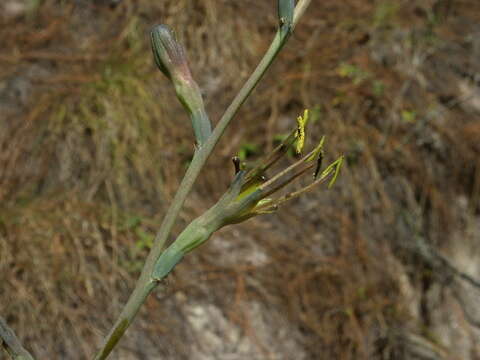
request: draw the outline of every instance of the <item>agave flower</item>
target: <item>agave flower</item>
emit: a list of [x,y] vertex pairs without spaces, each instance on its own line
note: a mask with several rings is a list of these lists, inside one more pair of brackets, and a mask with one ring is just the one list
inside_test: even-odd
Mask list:
[[[271,213],[277,210],[280,205],[309,191],[319,184],[330,178],[329,187],[333,185],[339,173],[343,160],[343,155],[321,171],[324,137],[315,148],[294,163],[267,180],[266,171],[276,163],[292,148],[300,155],[305,141],[305,127],[308,120],[308,111],[306,110],[303,116],[297,118],[297,127],[258,165],[247,171],[242,169],[239,158],[233,158],[236,174],[229,188],[219,201],[202,215],[191,222],[172,244],[164,251],[158,260],[154,269],[153,276],[154,280],[160,280],[166,277],[183,256],[208,240],[214,232],[227,225],[239,223],[258,215]],[[270,197],[299,177],[313,171],[313,181],[299,190],[275,198]]]

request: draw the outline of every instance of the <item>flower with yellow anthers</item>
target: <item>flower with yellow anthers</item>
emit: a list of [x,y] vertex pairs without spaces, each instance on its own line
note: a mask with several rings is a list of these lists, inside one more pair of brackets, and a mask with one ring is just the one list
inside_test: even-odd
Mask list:
[[[343,161],[343,155],[321,171],[323,152],[324,136],[316,147],[297,161],[267,180],[266,171],[287,153],[292,146],[299,155],[302,151],[305,141],[305,128],[308,121],[308,109],[303,115],[297,119],[297,127],[258,165],[248,171],[241,169],[240,161],[237,157],[233,159],[236,171],[235,176],[229,188],[219,201],[202,215],[191,222],[178,237],[163,253],[158,260],[153,273],[153,279],[158,280],[163,279],[183,257],[187,253],[191,251],[209,239],[212,234],[224,226],[242,222],[254,216],[274,212],[287,201],[297,197],[330,178],[329,187],[333,185],[336,180]],[[314,168],[313,181],[301,189],[276,198],[269,197]]]

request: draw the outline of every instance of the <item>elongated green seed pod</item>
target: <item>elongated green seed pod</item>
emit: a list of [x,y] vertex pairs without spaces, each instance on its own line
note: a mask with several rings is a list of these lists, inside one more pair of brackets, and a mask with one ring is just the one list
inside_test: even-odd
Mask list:
[[167,25],[156,25],[151,32],[151,42],[154,59],[157,66],[165,76],[171,80],[175,88],[176,93],[179,100],[189,113],[197,142],[200,146],[207,140],[211,133],[211,124],[206,112],[200,89],[191,74],[183,46],[178,42],[173,31]]

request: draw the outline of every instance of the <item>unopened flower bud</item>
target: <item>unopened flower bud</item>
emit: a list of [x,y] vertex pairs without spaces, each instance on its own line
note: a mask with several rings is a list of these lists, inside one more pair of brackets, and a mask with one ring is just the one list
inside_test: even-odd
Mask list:
[[165,76],[166,76],[173,82],[177,96],[180,101],[190,114],[194,130],[195,136],[199,145],[203,144],[211,134],[211,126],[210,121],[206,113],[200,89],[191,74],[183,46],[178,42],[173,31],[167,25],[156,25],[151,32],[151,42],[155,63]]
[[159,68],[168,78],[172,79],[172,73],[177,73],[176,76],[180,76],[183,71],[183,77],[191,77],[190,70],[189,70],[186,57],[185,52],[182,46],[176,39],[174,32],[166,25],[156,25],[151,32],[151,38],[153,54],[156,64]]

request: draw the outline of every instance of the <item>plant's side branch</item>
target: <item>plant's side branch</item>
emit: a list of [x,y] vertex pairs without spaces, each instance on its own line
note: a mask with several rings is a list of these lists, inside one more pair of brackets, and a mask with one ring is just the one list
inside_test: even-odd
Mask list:
[[[159,283],[152,278],[152,273],[156,262],[161,254],[165,243],[177,218],[186,198],[208,158],[227,127],[237,112],[263,76],[285,43],[288,37],[282,32],[278,31],[269,48],[257,67],[229,106],[206,142],[196,151],[189,167],[186,172],[172,203],[165,216],[148,257],[136,286],[116,322],[107,336],[101,349],[96,355],[95,360],[105,360],[133,320],[142,305],[149,294]],[[292,27],[293,29],[312,0],[300,0],[295,8],[294,18]]]
[[6,351],[12,359],[17,360],[34,360],[30,353],[23,347],[19,340],[16,336],[12,329],[8,327],[4,319],[0,316],[0,344]]
[[296,26],[299,20],[303,15],[306,10],[310,4],[311,2],[311,0],[303,0],[305,1],[300,0],[297,4],[295,8],[292,26],[293,26],[293,29]]

